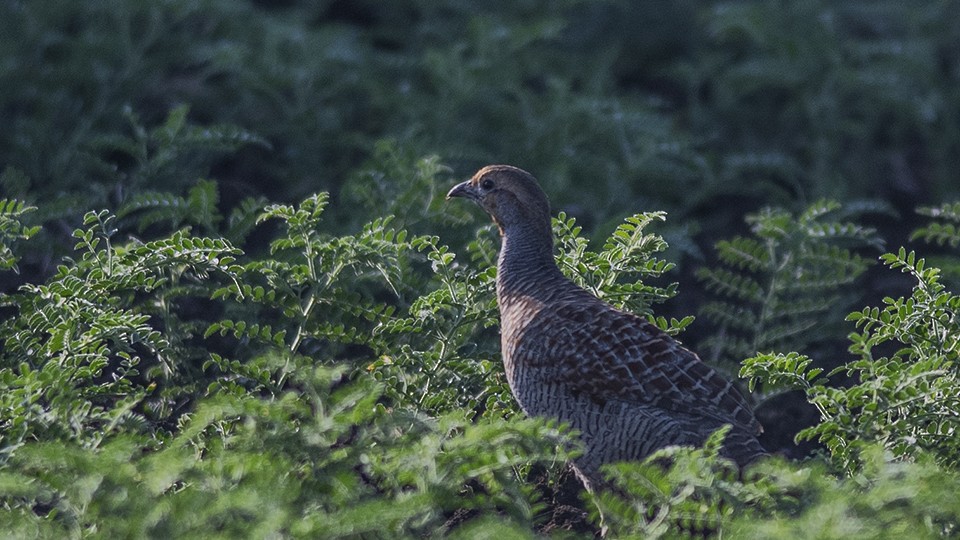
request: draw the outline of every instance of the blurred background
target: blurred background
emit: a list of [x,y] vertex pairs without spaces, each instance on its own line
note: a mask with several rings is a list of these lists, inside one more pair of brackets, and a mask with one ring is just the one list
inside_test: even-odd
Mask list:
[[[464,1],[368,0],[31,2],[10,0],[0,3],[0,165],[18,170],[22,179],[4,182],[8,194],[67,207],[116,204],[136,189],[176,189],[195,184],[198,174],[216,179],[227,200],[256,193],[283,200],[329,189],[336,200],[355,173],[373,160],[380,141],[391,140],[391,153],[439,156],[457,179],[490,162],[512,163],[530,170],[543,181],[557,208],[568,207],[595,229],[639,209],[667,209],[675,226],[693,227],[692,234],[722,233],[762,205],[800,206],[822,197],[884,200],[906,218],[917,204],[941,201],[960,194],[960,1],[940,0],[855,2],[842,0],[748,1]],[[136,130],[158,126],[179,106],[189,106],[188,122],[200,126],[230,124],[258,139],[229,152],[171,156],[166,165],[137,171],[140,154],[116,140],[136,140]]]

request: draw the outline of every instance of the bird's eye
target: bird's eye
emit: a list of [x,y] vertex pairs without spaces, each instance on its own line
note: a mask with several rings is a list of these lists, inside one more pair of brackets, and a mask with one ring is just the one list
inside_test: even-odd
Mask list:
[[494,181],[491,179],[486,179],[481,182],[481,188],[484,190],[489,190],[493,188],[494,186]]

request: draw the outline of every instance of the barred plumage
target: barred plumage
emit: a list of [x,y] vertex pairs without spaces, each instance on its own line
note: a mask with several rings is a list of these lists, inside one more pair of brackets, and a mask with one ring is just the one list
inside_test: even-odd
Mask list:
[[557,418],[579,430],[586,450],[574,465],[587,487],[602,481],[598,467],[609,462],[640,459],[667,445],[700,445],[711,432],[728,423],[732,426],[722,452],[742,466],[765,453],[755,437],[762,429],[738,389],[659,329],[638,316],[615,309],[564,277],[555,262],[548,200],[531,174],[507,165],[492,165],[479,170],[471,179],[454,187],[447,196],[471,198],[491,215],[501,231],[502,243],[498,264],[497,293],[501,319],[501,345],[506,374],[513,394],[527,415]]

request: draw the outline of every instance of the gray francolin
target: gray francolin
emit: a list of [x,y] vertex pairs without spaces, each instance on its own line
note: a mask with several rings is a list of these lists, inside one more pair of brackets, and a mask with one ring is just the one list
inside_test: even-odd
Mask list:
[[603,481],[598,467],[611,462],[642,459],[659,448],[671,445],[700,445],[713,432],[725,424],[731,424],[722,453],[742,466],[765,454],[755,435],[762,430],[746,401],[736,387],[645,318],[613,308],[563,276],[554,259],[549,201],[533,176],[520,169],[502,164],[483,167],[469,180],[454,186],[446,196],[470,199],[491,215],[502,235],[496,286],[501,322],[502,356],[508,383],[521,408],[529,415],[560,419],[579,431],[585,451],[573,465],[588,489]]

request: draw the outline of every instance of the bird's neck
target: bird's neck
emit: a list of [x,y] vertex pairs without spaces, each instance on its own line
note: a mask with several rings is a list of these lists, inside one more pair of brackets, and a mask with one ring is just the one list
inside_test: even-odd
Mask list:
[[501,250],[499,255],[497,288],[498,296],[502,301],[506,296],[526,295],[534,288],[554,279],[564,279],[554,259],[552,231],[549,224],[532,227],[507,227],[503,229]]

